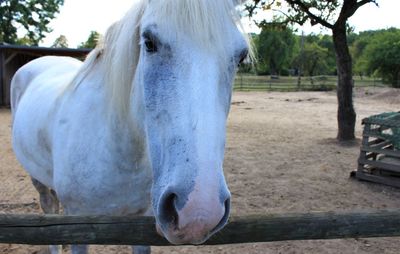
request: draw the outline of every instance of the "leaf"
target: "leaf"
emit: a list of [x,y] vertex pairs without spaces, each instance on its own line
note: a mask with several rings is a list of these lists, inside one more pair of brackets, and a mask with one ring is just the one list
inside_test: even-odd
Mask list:
[[264,5],[263,8],[264,11],[271,10],[272,6],[270,4],[268,5]]
[[[48,26],[50,20],[54,18],[56,13],[58,13],[60,6],[64,4],[64,0],[0,0],[1,4],[0,5],[0,42],[5,42],[13,44],[18,43],[23,43],[29,45],[37,45],[46,34],[52,30]],[[25,33],[24,37],[18,40],[17,32],[17,27]]]

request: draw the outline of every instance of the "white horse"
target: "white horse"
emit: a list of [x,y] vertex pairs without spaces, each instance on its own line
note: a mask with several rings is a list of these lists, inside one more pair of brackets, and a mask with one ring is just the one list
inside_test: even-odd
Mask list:
[[[160,234],[173,244],[201,244],[226,224],[229,215],[230,195],[223,173],[223,165],[226,121],[230,106],[233,81],[237,65],[247,57],[249,50],[248,41],[241,28],[235,0],[141,0],[136,2],[127,15],[108,30],[103,41],[88,57],[85,62],[63,57],[43,57],[26,64],[16,74],[12,83],[13,145],[17,158],[30,175],[41,198],[41,206],[45,213],[59,213],[59,201],[67,215],[136,215],[153,214]],[[87,246],[72,246],[72,253],[87,253]],[[149,253],[149,247],[137,247],[137,252]],[[59,246],[51,246],[52,253],[59,253]]]

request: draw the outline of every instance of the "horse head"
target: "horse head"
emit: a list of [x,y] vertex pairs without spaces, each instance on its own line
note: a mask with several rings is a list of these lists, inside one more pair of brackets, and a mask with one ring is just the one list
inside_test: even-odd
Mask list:
[[[129,94],[125,105],[129,105],[129,110],[134,122],[143,132],[146,150],[153,177],[152,192],[152,205],[159,232],[173,244],[200,244],[224,226],[228,219],[230,207],[230,195],[223,172],[223,166],[226,125],[231,99],[233,80],[239,63],[247,57],[249,50],[248,40],[238,26],[240,19],[235,10],[236,4],[231,0],[217,1],[213,0],[187,1],[180,0],[162,1],[153,0],[142,6],[135,7],[134,12],[139,16],[136,20],[131,18],[129,22],[135,25],[137,32],[129,37],[124,29],[132,25],[122,25],[118,32],[120,38],[115,41],[134,42],[127,52],[116,51],[110,58],[120,60],[120,65],[110,64],[110,68],[119,69],[111,73],[130,73],[121,69],[133,69],[131,91],[120,91],[121,95],[114,98],[120,98]],[[131,78],[123,78],[120,83]],[[119,83],[115,80],[109,83]]]

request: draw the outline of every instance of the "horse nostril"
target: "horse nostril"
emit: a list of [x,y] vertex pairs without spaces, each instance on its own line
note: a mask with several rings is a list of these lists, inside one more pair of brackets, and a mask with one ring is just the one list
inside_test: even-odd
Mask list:
[[218,231],[224,227],[228,221],[230,212],[230,198],[227,198],[224,203],[225,211],[223,216],[217,226],[211,231],[210,235],[211,235]]
[[173,225],[175,229],[176,226],[177,228],[178,222],[178,215],[176,207],[177,195],[174,193],[168,193],[170,194],[165,194],[161,200],[160,199],[159,214],[159,218],[161,223],[165,225]]

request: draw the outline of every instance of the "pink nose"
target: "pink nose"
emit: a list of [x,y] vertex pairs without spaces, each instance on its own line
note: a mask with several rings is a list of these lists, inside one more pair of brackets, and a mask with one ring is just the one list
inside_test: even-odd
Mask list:
[[226,223],[229,217],[230,199],[230,194],[227,190],[222,193],[217,192],[215,196],[208,195],[198,191],[194,190],[188,197],[183,207],[179,207],[179,196],[174,192],[169,191],[165,193],[160,200],[158,212],[158,220],[159,226],[165,238],[174,244],[200,244],[204,242],[213,234],[221,229]]

